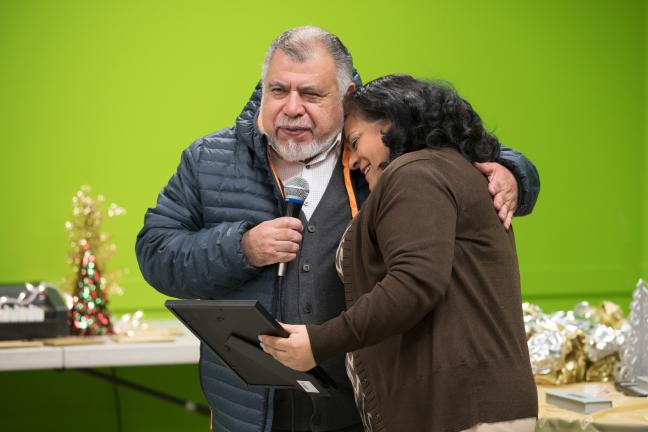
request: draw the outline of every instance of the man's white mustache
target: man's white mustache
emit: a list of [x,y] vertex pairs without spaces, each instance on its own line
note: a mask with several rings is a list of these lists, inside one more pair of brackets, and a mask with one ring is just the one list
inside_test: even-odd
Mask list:
[[283,120],[279,120],[276,124],[276,127],[285,128],[295,128],[312,129],[313,125],[309,122],[307,121],[299,120],[281,119]]

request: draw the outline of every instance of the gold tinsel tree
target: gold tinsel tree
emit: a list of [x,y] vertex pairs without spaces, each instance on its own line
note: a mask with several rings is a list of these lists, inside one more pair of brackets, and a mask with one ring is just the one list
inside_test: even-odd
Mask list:
[[73,198],[73,218],[65,224],[70,240],[70,249],[68,261],[72,268],[72,274],[61,283],[64,289],[72,293],[73,303],[69,318],[70,333],[80,335],[97,335],[113,333],[107,295],[123,293],[117,282],[121,272],[104,273],[100,270],[105,267],[116,251],[116,246],[109,242],[110,236],[101,230],[104,216],[110,217],[124,214],[125,210],[113,203],[105,210],[104,205],[105,199],[101,194],[95,198],[90,195],[90,187],[84,184]]

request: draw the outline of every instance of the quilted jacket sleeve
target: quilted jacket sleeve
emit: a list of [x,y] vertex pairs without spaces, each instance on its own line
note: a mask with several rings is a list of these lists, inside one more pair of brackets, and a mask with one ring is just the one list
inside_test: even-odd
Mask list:
[[144,225],[137,238],[136,245],[136,254],[141,272],[148,283],[166,295],[182,298],[215,298],[241,285],[260,271],[247,263],[241,247],[241,238],[243,233],[252,226],[247,221],[225,222],[209,228],[203,226],[202,210],[196,173],[196,164],[200,146],[198,141],[184,151],[177,171],[159,195],[156,207],[148,209],[145,216]]
[[498,162],[507,168],[513,173],[517,180],[518,186],[518,203],[515,216],[523,216],[531,213],[534,207],[540,191],[540,181],[538,172],[534,164],[523,155],[505,146],[501,146],[500,155]]

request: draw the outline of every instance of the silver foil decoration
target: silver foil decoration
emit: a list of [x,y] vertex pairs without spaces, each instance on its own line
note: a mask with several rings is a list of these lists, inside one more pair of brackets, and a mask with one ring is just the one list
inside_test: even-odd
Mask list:
[[648,375],[648,289],[643,279],[640,279],[634,292],[629,314],[628,323],[629,327],[626,346],[621,351],[621,361],[617,379],[625,381],[635,381],[638,376],[644,376]]
[[603,324],[598,324],[587,334],[588,348],[588,358],[593,362],[598,361],[609,355],[619,352],[623,348],[625,340],[625,334],[622,328],[618,330]]
[[536,305],[526,302],[522,304],[523,310],[523,317],[524,323],[527,339],[533,335],[536,331],[540,324],[544,319],[545,315],[540,307]]
[[557,368],[562,357],[562,353],[566,340],[566,335],[561,331],[548,329],[543,331],[539,331],[529,338],[527,342],[531,361],[532,370],[534,375],[543,375],[548,374]]
[[[532,369],[538,383],[563,384],[585,380],[590,375],[595,379],[604,381],[611,378],[618,355],[627,339],[627,325],[622,327],[624,320],[616,313],[618,306],[606,301],[596,308],[587,302],[580,302],[571,311],[560,311],[544,314],[538,306],[526,303],[523,304],[524,322]],[[587,372],[591,366],[593,372],[587,376]]]

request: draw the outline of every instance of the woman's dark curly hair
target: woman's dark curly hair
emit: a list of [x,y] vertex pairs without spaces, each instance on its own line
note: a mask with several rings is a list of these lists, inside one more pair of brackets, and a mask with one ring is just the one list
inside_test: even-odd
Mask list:
[[368,121],[386,121],[391,125],[382,137],[382,141],[390,150],[390,161],[406,153],[427,148],[455,148],[471,162],[495,161],[499,155],[499,144],[496,138],[484,129],[480,117],[475,113],[470,104],[459,96],[450,84],[439,82],[429,82],[418,80],[408,75],[388,75],[371,81],[352,94],[346,96],[344,103],[345,115],[355,115]]

